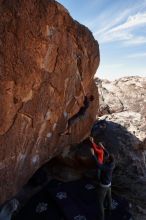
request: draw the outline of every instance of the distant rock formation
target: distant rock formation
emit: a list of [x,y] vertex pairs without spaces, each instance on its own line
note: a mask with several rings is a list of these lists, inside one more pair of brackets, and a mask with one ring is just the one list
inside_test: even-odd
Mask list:
[[100,99],[99,101],[100,105],[99,110],[99,114],[100,116],[105,115],[107,115],[109,119],[116,123],[118,123],[127,129],[128,133],[129,132],[139,140],[139,144],[138,142],[134,140],[132,144],[133,148],[136,149],[146,149],[146,93],[146,78],[142,77],[138,77],[134,76],[136,77],[125,77],[118,80],[113,81],[103,80],[96,79],[96,83],[98,87],[99,91]]
[[98,87],[100,95],[100,104],[99,113],[101,116],[106,114],[117,113],[125,111],[137,112],[141,114],[142,116],[146,117],[146,77],[141,77],[133,76],[131,77],[125,77],[121,78],[118,80],[112,81],[96,79],[96,83]]
[[[0,202],[1,203],[16,193],[27,181],[36,170],[43,164],[61,152],[67,145],[78,143],[88,135],[96,115],[98,104],[98,93],[93,78],[99,63],[99,50],[98,43],[94,39],[91,32],[84,26],[73,20],[66,9],[61,5],[53,0],[46,0],[38,1],[32,0],[28,1],[24,0],[13,0],[9,1],[0,1],[0,102]],[[83,105],[86,94],[96,97],[87,110],[85,117],[72,126],[72,131],[70,136],[60,136],[59,134],[64,131],[68,119],[77,113]]]

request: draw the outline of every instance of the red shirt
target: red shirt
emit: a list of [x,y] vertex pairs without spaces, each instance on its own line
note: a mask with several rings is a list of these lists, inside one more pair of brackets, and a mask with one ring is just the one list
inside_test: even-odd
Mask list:
[[103,148],[101,146],[97,145],[94,143],[92,144],[96,157],[97,155],[98,162],[101,164],[103,164],[104,152]]

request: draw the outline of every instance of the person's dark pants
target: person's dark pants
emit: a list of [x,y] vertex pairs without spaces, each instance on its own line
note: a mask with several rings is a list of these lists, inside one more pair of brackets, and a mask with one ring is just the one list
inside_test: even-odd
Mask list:
[[106,199],[106,206],[108,207],[106,207],[109,213],[110,213],[111,209],[112,200],[111,197],[111,187],[107,187],[97,186],[97,202],[98,218],[96,219],[100,220],[104,220],[104,204]]

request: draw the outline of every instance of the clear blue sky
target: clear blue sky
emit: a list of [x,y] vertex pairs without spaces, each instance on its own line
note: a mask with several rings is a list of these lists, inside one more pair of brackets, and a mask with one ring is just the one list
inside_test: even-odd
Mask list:
[[137,75],[146,77],[146,0],[57,0],[67,8],[73,18],[88,27],[92,32],[96,40],[98,40],[100,47],[101,60],[99,70],[98,68],[97,75],[101,78],[112,79],[116,79],[124,76]]

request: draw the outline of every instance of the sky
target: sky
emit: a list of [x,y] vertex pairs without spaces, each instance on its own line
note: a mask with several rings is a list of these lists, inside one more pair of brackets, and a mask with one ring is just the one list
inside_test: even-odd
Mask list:
[[142,76],[146,77],[146,0],[56,0],[60,3],[66,7],[70,13],[73,18],[89,28],[92,32],[96,40],[98,41],[100,49],[100,56],[101,58],[99,67],[96,74],[99,78],[104,79],[114,80],[124,76],[131,76],[135,75]]

